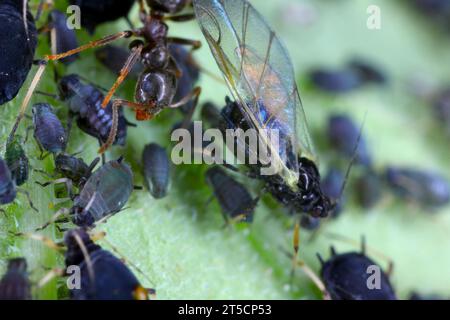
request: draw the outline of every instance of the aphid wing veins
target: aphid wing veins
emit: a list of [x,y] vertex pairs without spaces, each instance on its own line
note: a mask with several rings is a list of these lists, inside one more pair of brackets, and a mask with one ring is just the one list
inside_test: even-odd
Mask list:
[[[257,11],[245,0],[194,0],[194,8],[203,33],[231,91],[235,99],[239,102],[240,108],[250,126],[258,130],[279,130],[279,145],[275,145],[265,134],[260,134],[260,141],[267,147],[278,170],[278,174],[282,176],[287,184],[293,187],[298,180],[298,169],[297,156],[301,151],[303,155],[311,157],[313,153],[302,106],[295,82],[292,64],[284,46]],[[299,124],[304,139],[298,141],[297,128]],[[255,147],[249,146],[250,152],[256,153]]]

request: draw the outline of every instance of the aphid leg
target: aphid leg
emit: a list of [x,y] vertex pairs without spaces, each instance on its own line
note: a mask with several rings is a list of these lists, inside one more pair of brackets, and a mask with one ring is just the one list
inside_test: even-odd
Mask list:
[[7,216],[6,211],[4,209],[0,208],[0,213],[1,213],[6,216]]
[[26,196],[27,200],[28,201],[31,208],[38,213],[39,213],[39,210],[34,206],[30,196],[29,192],[23,189],[19,188],[17,188],[17,192],[24,194]]
[[201,48],[202,44],[200,41],[196,40],[187,39],[175,37],[168,37],[167,39],[168,43],[173,43],[181,45],[185,45],[192,46],[192,51],[197,50]]
[[140,0],[138,1],[139,7],[139,17],[141,22],[145,24],[146,20],[148,16],[147,12],[145,8],[144,0]]
[[49,221],[43,225],[35,229],[35,231],[40,231],[45,229],[49,226],[54,223],[63,223],[68,221],[68,217],[70,214],[70,213],[69,209],[65,208],[61,208],[61,209],[57,211]]
[[65,184],[66,186],[67,191],[71,200],[74,196],[73,189],[73,183],[71,179],[65,178],[61,178],[53,181],[48,181],[50,182],[43,183],[36,181],[34,182],[44,188],[50,185],[61,184]]
[[46,246],[51,249],[58,251],[62,251],[64,249],[64,245],[63,244],[54,242],[53,240],[47,237],[40,234],[34,233],[23,233],[19,232],[19,233],[10,232],[13,236],[22,237],[34,240],[41,242]]
[[136,42],[131,44],[132,51],[127,60],[122,68],[118,77],[106,96],[105,97],[102,103],[102,108],[106,108],[113,96],[115,92],[122,83],[126,78],[140,57],[144,45],[142,41],[138,40]]
[[88,168],[88,173],[90,174],[92,173],[94,169],[97,165],[99,163],[100,159],[99,157],[96,157],[91,163]]
[[295,270],[297,265],[297,261],[299,249],[300,241],[300,222],[298,218],[295,223],[293,237],[293,243],[292,241],[293,249],[292,265],[291,274],[291,283],[292,283],[295,276]]
[[35,128],[33,126],[29,126],[28,128],[27,126],[25,137],[24,143],[27,143],[28,141],[29,136],[30,132]]
[[[153,285],[154,283],[138,266],[133,263],[130,262],[111,242],[106,239],[106,233],[102,232],[99,236],[96,236],[95,234],[91,236],[91,238],[94,242],[94,239],[99,240],[101,240],[107,244],[111,249],[113,251],[119,256],[124,263],[129,265],[139,272],[142,275]],[[145,290],[149,293],[155,293],[155,289],[147,289]]]
[[[104,153],[105,152],[101,153],[101,162],[103,166],[106,162],[106,157]],[[99,140],[98,138],[99,146],[101,148],[103,147],[103,143],[100,138]],[[114,127],[114,107],[113,110],[113,115],[112,124]],[[115,135],[114,138],[115,140]],[[110,133],[111,135],[111,132]],[[106,152],[106,149],[105,150]]]
[[38,282],[37,287],[40,288],[44,287],[46,285],[55,278],[57,277],[61,277],[65,275],[65,270],[60,268],[56,268],[51,270]]

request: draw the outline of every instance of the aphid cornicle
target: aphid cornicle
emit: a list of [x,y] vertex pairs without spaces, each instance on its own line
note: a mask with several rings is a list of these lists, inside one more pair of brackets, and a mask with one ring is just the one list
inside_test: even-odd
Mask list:
[[23,258],[15,258],[8,261],[7,271],[6,272],[0,281],[0,300],[31,300],[31,284],[28,277],[27,268],[27,261]]
[[[197,19],[210,48],[236,102],[227,101],[227,105],[222,113],[229,129],[257,129],[260,146],[250,145],[245,142],[238,141],[245,150],[246,155],[257,154],[258,165],[249,166],[251,174],[263,180],[266,184],[266,189],[280,202],[292,211],[305,212],[317,217],[326,217],[332,209],[333,205],[328,197],[323,194],[320,185],[320,177],[317,167],[313,161],[314,157],[304,112],[296,84],[292,63],[284,46],[259,13],[245,0],[222,1],[218,0],[194,0],[193,4]],[[256,150],[263,147],[270,156],[270,163],[274,168],[270,174],[261,174],[262,163],[266,162],[262,153]],[[260,128],[270,132],[278,133],[278,144],[262,134]]]
[[0,106],[14,99],[23,85],[31,68],[37,44],[37,31],[35,25],[34,19],[27,9],[26,16],[27,21],[23,22],[23,7],[24,1],[14,0],[2,0],[0,3],[0,30],[2,30],[0,37],[0,47],[2,52],[0,62]]
[[72,266],[78,266],[80,269],[80,288],[75,288],[70,290],[70,298],[76,300],[147,300],[150,290],[143,287],[134,275],[123,262],[108,251],[93,243],[88,233],[82,229],[76,229],[68,231],[65,235],[64,240],[67,247],[65,255],[65,263],[67,267]]
[[147,188],[151,194],[156,199],[160,199],[166,197],[170,181],[170,161],[166,151],[164,148],[155,143],[152,143],[145,146],[142,157],[142,162],[145,180]]
[[244,185],[243,185],[230,176],[221,168],[217,166],[207,169],[206,176],[207,181],[213,190],[215,198],[216,198],[222,210],[225,221],[239,219],[238,222],[245,222],[249,223],[253,222],[253,217],[255,208],[258,202],[258,199],[254,199]]
[[29,173],[29,161],[22,146],[23,142],[21,137],[16,135],[12,140],[7,143],[5,154],[5,160],[9,168],[16,185],[20,186],[25,183],[28,179]]
[[[321,277],[328,292],[333,300],[397,300],[396,295],[387,275],[377,264],[363,253],[353,252],[341,254],[336,254],[334,248],[331,248],[331,258],[325,262],[319,255],[320,261],[322,265],[321,270]],[[378,272],[379,277],[377,278],[379,286],[375,287],[371,287],[373,284],[370,279],[374,272]]]
[[34,105],[32,109],[33,115],[34,136],[42,152],[44,150],[51,153],[56,154],[64,151],[67,143],[67,139],[65,130],[62,124],[54,112],[53,108],[48,103],[39,103]]
[[436,173],[418,169],[394,167],[388,167],[385,171],[385,178],[388,184],[394,193],[401,198],[415,202],[427,208],[437,208],[445,206],[450,203],[450,184],[448,180]]
[[[92,85],[83,83],[77,75],[73,74],[62,77],[58,83],[59,93],[61,98],[67,105],[69,109],[69,116],[75,117],[79,128],[86,133],[94,137],[103,143],[107,140],[110,131],[112,126],[112,106],[110,102],[105,110],[101,106],[104,96],[100,90]],[[127,129],[128,123],[123,114],[123,110],[119,108],[118,113],[117,133],[113,144],[124,145],[126,141]]]
[[127,17],[133,5],[137,1],[133,0],[69,0],[70,4],[78,6],[82,14],[81,17],[81,23],[83,27],[87,29],[87,31],[93,34],[98,26],[104,23]]

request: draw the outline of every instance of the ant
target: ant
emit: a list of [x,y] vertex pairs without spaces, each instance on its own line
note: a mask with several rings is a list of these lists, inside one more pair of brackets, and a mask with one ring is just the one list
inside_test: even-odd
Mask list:
[[134,102],[121,99],[113,99],[113,123],[107,140],[100,149],[98,153],[103,153],[114,143],[117,131],[120,105],[132,108],[136,113],[136,117],[138,121],[150,120],[165,108],[178,108],[192,100],[196,106],[201,92],[201,87],[196,87],[186,96],[175,102],[173,101],[177,90],[178,79],[182,77],[182,72],[169,51],[169,44],[191,45],[193,51],[201,47],[201,42],[192,40],[168,36],[168,27],[165,21],[183,22],[195,19],[194,13],[180,14],[182,10],[191,4],[191,0],[179,0],[173,1],[149,0],[145,1],[150,9],[148,14],[143,0],[139,0],[140,21],[144,24],[141,28],[119,32],[88,43],[77,48],[63,53],[52,55],[47,55],[41,60],[37,71],[25,97],[15,124],[9,137],[14,135],[30,101],[31,97],[41,78],[49,61],[58,61],[91,48],[104,46],[119,39],[135,37],[142,38],[143,40],[134,40],[130,45],[131,52],[118,77],[102,103],[102,108],[106,108],[118,88],[125,79],[139,59],[144,66],[144,70],[139,77],[137,82]]

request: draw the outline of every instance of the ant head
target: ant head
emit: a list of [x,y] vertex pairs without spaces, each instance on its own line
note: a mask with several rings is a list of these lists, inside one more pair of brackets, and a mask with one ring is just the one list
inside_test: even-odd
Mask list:
[[149,7],[156,11],[160,11],[160,12],[173,14],[181,12],[187,5],[190,1],[191,0],[147,0],[147,3]]
[[162,44],[158,44],[158,45],[150,47],[149,46],[144,49],[142,55],[142,63],[147,67],[154,69],[164,69],[169,63],[170,58],[170,54],[168,49],[166,45]]
[[83,228],[80,228],[67,231],[64,237],[64,242],[67,248],[65,256],[66,261],[66,265],[77,265],[84,260],[86,254],[89,254],[94,251],[100,249],[99,245],[94,244],[87,231]]

